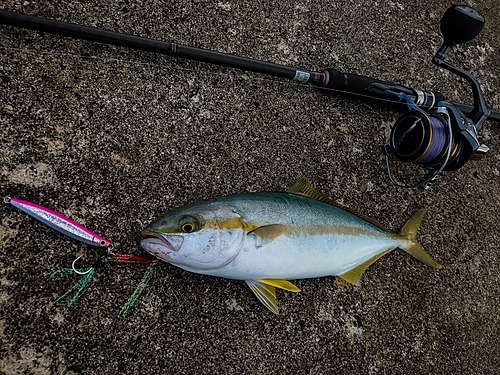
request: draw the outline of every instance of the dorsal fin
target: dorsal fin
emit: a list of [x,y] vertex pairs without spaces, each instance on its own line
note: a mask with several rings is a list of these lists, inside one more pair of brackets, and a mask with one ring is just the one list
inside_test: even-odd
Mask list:
[[389,230],[377,221],[362,214],[355,210],[345,206],[333,200],[324,194],[314,189],[307,179],[305,177],[301,177],[292,187],[287,190],[288,193],[305,196],[331,205],[346,211],[364,220],[385,231],[390,232]]
[[315,190],[309,182],[305,177],[301,177],[292,187],[287,190],[287,192],[294,194],[305,196],[329,204],[336,205],[337,203],[322,193]]

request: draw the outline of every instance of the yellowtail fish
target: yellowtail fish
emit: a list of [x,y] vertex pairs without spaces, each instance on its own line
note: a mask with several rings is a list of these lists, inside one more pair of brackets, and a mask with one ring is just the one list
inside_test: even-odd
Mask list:
[[306,179],[302,178],[288,192],[249,193],[221,197],[187,205],[169,212],[149,225],[143,233],[142,247],[157,258],[191,272],[245,281],[261,302],[274,313],[278,314],[275,287],[294,292],[301,291],[288,280],[334,275],[359,286],[361,274],[368,266],[395,248],[400,248],[421,261],[435,268],[442,268],[416,241],[416,233],[426,210],[419,210],[413,215],[399,233],[390,232],[378,223],[340,205],[312,188]]

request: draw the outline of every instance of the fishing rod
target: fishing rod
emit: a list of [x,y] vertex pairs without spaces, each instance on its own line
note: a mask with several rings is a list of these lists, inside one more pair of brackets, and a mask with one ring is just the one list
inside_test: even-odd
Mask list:
[[[448,101],[442,93],[412,88],[360,75],[341,72],[331,68],[318,72],[267,62],[169,42],[162,41],[90,27],[22,14],[0,9],[0,24],[30,29],[80,39],[130,48],[255,72],[308,84],[331,91],[360,96],[407,105],[409,110],[398,119],[392,129],[389,141],[384,147],[388,172],[391,181],[397,185],[409,187],[418,186],[429,187],[442,171],[455,170],[463,166],[468,160],[481,158],[490,149],[479,140],[478,133],[486,119],[500,121],[500,110],[491,111],[487,105],[479,83],[472,74],[449,63],[445,59],[449,51],[455,45],[467,42],[475,38],[483,28],[485,20],[475,9],[461,5],[454,5],[445,12],[441,21],[441,32],[444,38],[443,44],[432,60],[433,63],[465,79],[472,88],[474,102],[473,106]],[[389,160],[390,156],[407,163],[413,163],[429,171],[422,181],[412,185],[398,183],[392,177]]]

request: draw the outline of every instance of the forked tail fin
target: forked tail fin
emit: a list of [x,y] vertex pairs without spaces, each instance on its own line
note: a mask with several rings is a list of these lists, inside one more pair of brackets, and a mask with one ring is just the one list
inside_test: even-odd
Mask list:
[[[422,209],[412,215],[412,216],[400,231],[399,237],[407,241],[404,245],[400,245],[399,247],[422,262],[438,269],[443,267],[435,261],[423,248],[416,240],[416,235],[426,210]],[[389,248],[363,263],[352,269],[338,276],[347,281],[355,285],[360,285],[360,278],[365,269],[379,259],[379,258],[393,250],[395,248]]]
[[405,251],[414,257],[422,262],[431,266],[438,269],[443,267],[433,259],[423,248],[416,240],[416,235],[418,230],[426,211],[425,209],[420,209],[412,215],[412,216],[403,227],[399,233],[410,242],[408,246],[401,248]]

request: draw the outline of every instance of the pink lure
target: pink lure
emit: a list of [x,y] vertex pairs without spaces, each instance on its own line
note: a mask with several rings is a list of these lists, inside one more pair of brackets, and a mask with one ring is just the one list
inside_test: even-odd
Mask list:
[[4,202],[14,206],[54,229],[72,238],[87,244],[98,247],[105,248],[109,251],[111,250],[112,246],[111,242],[96,234],[79,224],[65,216],[52,210],[34,203],[15,198],[5,197]]

